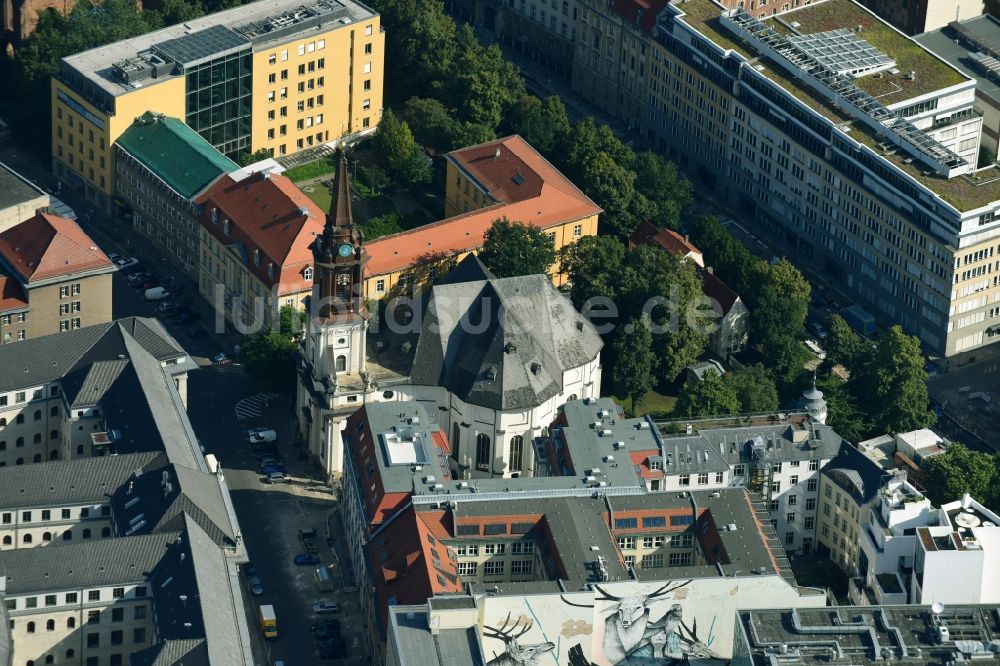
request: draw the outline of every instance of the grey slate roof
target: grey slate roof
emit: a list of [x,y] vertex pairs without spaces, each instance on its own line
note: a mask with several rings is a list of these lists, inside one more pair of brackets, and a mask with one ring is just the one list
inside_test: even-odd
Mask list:
[[42,191],[9,168],[6,164],[0,163],[0,209],[16,206],[44,195]]
[[[594,327],[575,310],[569,300],[554,288],[546,275],[532,275],[519,277],[450,283],[448,278],[433,287],[416,350],[411,375],[412,381],[417,384],[442,386],[465,402],[499,410],[531,408],[558,394],[562,387],[562,372],[591,362],[600,352],[602,342]],[[464,261],[459,276],[472,271]]]
[[836,457],[831,460],[822,468],[822,472],[832,478],[838,473],[848,478],[856,490],[845,487],[860,504],[866,504],[874,499],[878,493],[884,480],[888,480],[891,475],[865,454],[849,443],[844,441]]
[[91,408],[98,405],[107,391],[111,387],[128,365],[130,361],[123,359],[97,361],[90,365],[79,368],[71,372],[62,379],[61,384],[66,401],[71,409],[82,409]]
[[433,635],[429,628],[426,606],[419,607],[408,606],[389,608],[389,620],[397,637],[396,644],[399,650],[400,666],[426,666],[433,663],[442,666],[485,666],[482,645],[475,627],[443,629]]
[[218,479],[210,473],[169,463],[164,456],[156,461],[162,464],[145,466],[141,475],[130,479],[130,483],[121,485],[113,498],[113,514],[120,534],[125,534],[140,515],[146,524],[135,533],[172,532],[184,529],[185,520],[191,518],[219,546],[231,546],[235,544],[235,536],[225,505]]
[[131,655],[128,662],[133,666],[209,666],[207,643],[206,639],[183,639],[179,640],[168,640]]
[[0,575],[6,575],[7,593],[13,595],[64,589],[107,586],[143,582],[158,564],[172,544],[180,536],[177,532],[143,535],[124,538],[106,538],[63,545],[3,551],[0,555]]
[[0,468],[0,509],[28,509],[34,507],[64,506],[70,504],[96,503],[106,501],[125,483],[135,470],[152,464],[161,455],[153,452],[49,462],[21,466]]
[[124,340],[129,337],[159,362],[184,358],[187,354],[156,320],[134,317],[130,317],[75,330],[31,339],[14,344],[0,346],[0,367],[7,370],[0,374],[0,391],[6,392],[56,381],[75,370],[82,369],[97,361],[117,360],[120,355],[129,355]]

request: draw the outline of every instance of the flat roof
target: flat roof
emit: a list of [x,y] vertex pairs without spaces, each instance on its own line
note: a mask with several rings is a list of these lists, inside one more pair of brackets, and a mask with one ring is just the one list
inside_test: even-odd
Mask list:
[[[991,642],[1000,639],[1000,609],[996,606],[946,606],[938,613],[925,606],[860,606],[743,611],[738,614],[738,623],[742,630],[736,640],[745,640],[753,665],[759,666],[844,663],[859,666],[886,664],[887,660],[902,663],[943,666],[955,663],[965,663],[971,656],[976,663],[1000,664],[1000,654],[988,650]],[[941,627],[947,628],[942,641]]]
[[[131,59],[157,45],[179,55],[178,46],[184,51],[194,48],[203,57],[214,52],[221,53],[240,42],[250,42],[255,52],[317,32],[317,26],[323,25],[327,30],[376,16],[376,12],[353,0],[260,0],[255,2],[187,21],[155,31],[92,49],[62,59],[65,64],[107,93],[116,96],[131,92],[140,86],[128,84],[113,75],[112,65]],[[169,79],[175,75],[171,72],[138,82],[144,87]],[[196,57],[193,52],[184,59],[192,61]],[[190,36],[204,34],[192,40]]]
[[[965,40],[963,35],[956,31],[954,26],[947,27],[915,36],[913,39],[966,75],[976,79],[977,94],[991,98],[1000,104],[1000,77],[992,78],[986,75],[985,71],[974,63],[971,54],[978,51],[976,46]],[[958,23],[964,32],[986,44],[992,44],[994,49],[1000,49],[1000,20],[990,15],[985,15]]]
[[19,205],[40,197],[47,197],[46,193],[5,164],[0,161],[0,210]]
[[[972,210],[1000,200],[1000,167],[992,166],[974,173],[948,179],[929,172],[904,152],[893,148],[887,151],[880,147],[886,140],[877,136],[865,125],[831,103],[773,60],[761,56],[722,25],[720,15],[726,8],[711,0],[685,0],[674,5],[683,15],[680,19],[722,48],[737,52],[762,75],[772,81],[800,102],[833,123],[847,136],[870,149],[961,212]],[[883,104],[892,105],[968,80],[965,75],[852,0],[826,0],[767,18],[768,25],[786,35],[792,34],[791,25],[793,21],[799,24],[795,29],[802,34],[863,26],[860,36],[896,62],[900,75],[883,74],[879,79],[871,75],[852,80],[858,87],[878,98]],[[914,81],[902,78],[911,71],[917,72]]]

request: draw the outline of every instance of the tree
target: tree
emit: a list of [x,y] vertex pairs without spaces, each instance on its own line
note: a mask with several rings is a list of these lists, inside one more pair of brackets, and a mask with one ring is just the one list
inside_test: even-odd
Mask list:
[[750,336],[753,341],[767,349],[774,346],[779,339],[788,338],[799,340],[804,336],[804,329],[810,297],[811,286],[798,269],[784,258],[772,265],[761,261],[757,263],[756,277],[754,281],[760,287],[747,295],[751,312],[750,323]]
[[708,214],[697,219],[691,229],[691,236],[696,246],[703,252],[707,264],[713,266],[718,274],[726,281],[729,286],[739,293],[744,294],[744,301],[754,286],[751,279],[754,268],[761,260],[752,256],[744,245],[735,240],[715,217]]
[[406,102],[404,116],[411,129],[415,138],[420,144],[439,152],[447,152],[462,146],[457,142],[463,135],[463,127],[439,100],[427,98],[413,97]]
[[415,183],[430,181],[430,169],[426,158],[416,143],[406,122],[399,119],[388,107],[384,112],[374,136],[373,144],[376,151],[386,162],[389,172],[397,181],[405,186]]
[[642,317],[632,319],[617,337],[612,347],[614,361],[611,374],[613,390],[618,396],[629,399],[630,413],[634,416],[640,400],[653,388],[656,359],[652,349],[652,335],[647,321]]
[[483,245],[478,254],[479,259],[498,277],[511,277],[523,275],[546,274],[556,259],[553,241],[545,232],[538,228],[511,221],[504,217],[494,221],[486,232]]
[[636,174],[619,163],[610,155],[602,151],[593,155],[584,163],[581,187],[604,211],[601,221],[600,231],[611,234],[623,240],[628,238],[639,223],[653,212],[653,207],[647,199],[635,189]]
[[858,407],[855,398],[851,394],[846,383],[834,376],[817,381],[817,386],[823,393],[827,408],[827,424],[844,439],[855,443],[861,441],[870,429],[863,413]]
[[617,280],[616,274],[624,263],[626,252],[625,246],[613,236],[584,236],[572,245],[564,246],[560,251],[559,259],[561,268],[570,279],[570,298],[577,310],[582,310],[586,301],[592,298],[602,298],[614,301],[617,294],[616,284]]
[[450,80],[449,76],[456,54],[457,45],[455,23],[445,12],[443,3],[438,0],[386,0],[384,10],[380,7],[387,33],[386,62],[397,65],[386,70],[393,85],[386,87],[403,93],[403,99],[409,96],[406,92],[415,91],[440,93],[443,83]]
[[243,339],[240,348],[240,359],[250,374],[264,386],[278,393],[289,394],[295,390],[296,374],[294,354],[297,345],[293,338],[287,334],[273,331],[263,331]]
[[718,416],[736,414],[740,412],[740,404],[734,389],[721,378],[718,373],[713,370],[708,370],[696,385],[685,390],[680,396],[676,404],[675,412],[684,416],[695,417]]
[[929,410],[929,398],[926,381],[927,377],[919,341],[916,337],[907,335],[897,325],[890,328],[879,342],[869,361],[852,370],[850,387],[860,406],[864,405],[874,428],[882,432],[896,433],[925,428],[935,421],[934,413]]
[[638,155],[635,170],[637,176],[636,189],[650,201],[655,211],[648,219],[660,229],[679,229],[681,211],[691,203],[693,198],[691,183],[679,174],[674,164],[670,162],[660,155],[651,151],[646,151]]
[[404,231],[401,225],[401,216],[395,212],[391,212],[380,216],[374,217],[360,225],[364,233],[365,240],[370,241],[380,237]]
[[303,332],[307,317],[307,313],[303,310],[291,305],[283,305],[279,311],[279,329],[281,333],[287,336],[296,336]]
[[543,100],[531,95],[525,95],[520,97],[512,107],[509,120],[509,130],[520,135],[533,147],[544,155],[551,155],[563,149],[572,130],[565,106],[559,96],[551,96]]
[[954,443],[943,453],[926,459],[923,464],[926,477],[927,495],[935,506],[960,499],[963,493],[967,492],[982,503],[989,504],[994,501],[995,485],[1000,482],[998,475],[996,457],[985,453],[974,451],[959,443]]
[[446,86],[446,103],[457,109],[459,118],[466,121],[483,125],[492,129],[498,127],[507,110],[520,97],[525,94],[524,83],[516,66],[506,61],[498,45],[482,46],[469,24],[463,24],[456,34],[456,59],[450,73],[450,85]]
[[762,349],[762,355],[765,366],[769,368],[773,374],[781,397],[787,401],[796,398],[800,393],[805,364],[812,358],[811,354],[799,340],[789,336],[776,339]]
[[760,363],[747,366],[740,370],[726,375],[723,379],[734,391],[739,401],[741,413],[768,413],[777,411],[779,407],[779,398],[775,382],[770,372]]
[[828,322],[829,334],[824,344],[827,355],[827,361],[831,366],[841,364],[850,369],[861,363],[867,349],[865,341],[859,336],[845,319],[838,314],[833,314]]
[[254,152],[246,151],[239,156],[239,162],[241,166],[248,166],[255,163],[269,158],[271,155],[270,150],[262,148]]
[[624,169],[630,171],[634,166],[636,157],[634,151],[616,136],[607,125],[598,125],[591,116],[579,121],[574,125],[567,141],[565,155],[560,155],[556,163],[569,177],[574,182],[581,183],[587,162],[599,153],[603,152]]

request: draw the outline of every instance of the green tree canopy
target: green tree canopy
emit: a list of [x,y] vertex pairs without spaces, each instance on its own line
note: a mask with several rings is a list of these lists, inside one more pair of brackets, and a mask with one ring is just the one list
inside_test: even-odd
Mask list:
[[246,151],[239,156],[239,162],[241,166],[247,166],[266,159],[271,156],[270,152],[266,149],[262,148],[254,152]]
[[382,118],[374,135],[373,145],[376,151],[385,161],[389,172],[393,178],[404,187],[416,183],[430,181],[430,168],[426,158],[417,144],[406,122],[401,120],[389,109],[384,109]]
[[648,218],[653,211],[653,206],[644,196],[635,189],[636,174],[616,161],[611,155],[602,151],[590,156],[583,166],[583,176],[580,182],[581,187],[603,210],[599,231],[615,236],[622,240],[627,239],[642,220]]
[[559,259],[562,270],[570,277],[570,298],[576,308],[582,310],[586,301],[591,298],[599,297],[613,300],[617,295],[618,270],[624,263],[626,252],[625,246],[616,238],[609,236],[584,236],[576,242],[561,249]]
[[547,274],[556,258],[553,241],[546,233],[539,228],[511,221],[504,217],[494,221],[486,233],[483,245],[477,255],[484,265],[498,277],[510,277],[524,275]]
[[863,405],[875,430],[888,433],[905,432],[926,427],[932,424],[935,418],[929,407],[929,397],[927,387],[927,375],[919,341],[916,337],[907,335],[897,325],[890,328],[879,342],[876,350],[869,356],[870,360],[852,369],[850,386],[859,405]]
[[380,237],[404,231],[401,225],[401,216],[395,212],[391,212],[383,215],[374,217],[361,224],[366,240],[370,241]]
[[840,314],[833,314],[829,321],[829,334],[824,344],[827,355],[826,361],[832,365],[842,364],[849,369],[854,367],[862,362],[868,349],[866,343],[855,331]]
[[296,376],[294,354],[297,344],[289,334],[272,331],[262,332],[244,338],[240,347],[240,359],[248,371],[262,386],[279,393],[290,394],[295,390]]
[[468,24],[463,24],[456,34],[457,57],[448,79],[449,83],[446,87],[446,99],[457,111],[462,120],[495,129],[500,123],[506,112],[518,98],[525,94],[524,83],[517,67],[505,60],[498,44],[483,47]]
[[928,497],[935,506],[961,499],[963,493],[967,492],[983,504],[996,506],[997,493],[996,487],[1000,480],[998,476],[996,456],[974,451],[959,443],[953,443],[944,453],[927,458],[923,464],[926,477],[926,486]]
[[779,407],[779,398],[775,382],[770,371],[759,363],[746,366],[742,369],[726,375],[723,379],[735,392],[740,406],[739,411],[743,413],[755,413],[776,412]]
[[795,266],[784,258],[772,265],[759,260],[756,264],[756,278],[754,282],[759,285],[757,289],[746,296],[751,310],[750,325],[751,340],[768,348],[774,346],[779,339],[788,338],[799,340],[804,336],[804,328],[807,315],[811,288],[809,283]]
[[675,412],[681,415],[689,417],[699,417],[718,416],[736,414],[740,412],[740,402],[733,387],[727,383],[713,370],[708,370],[696,385],[685,389],[681,394],[676,404]]
[[283,305],[279,311],[279,329],[282,334],[288,336],[297,336],[303,332],[308,316],[306,311],[291,305]]
[[634,416],[639,401],[653,388],[656,360],[652,347],[652,335],[647,321],[641,317],[630,320],[615,340],[612,346],[614,362],[611,375],[613,390],[615,394],[629,400],[630,412]]
[[636,189],[650,201],[654,210],[648,219],[660,229],[679,229],[681,213],[693,200],[691,183],[679,174],[674,164],[670,162],[660,155],[651,151],[646,151],[638,155],[635,171],[637,175]]
[[544,100],[528,95],[523,95],[513,105],[508,123],[510,131],[518,133],[533,147],[544,155],[551,155],[564,149],[572,129],[565,106],[558,96],[550,96]]
[[854,443],[861,442],[870,429],[865,419],[865,415],[859,408],[855,399],[848,389],[848,385],[837,377],[832,376],[818,381],[817,386],[823,393],[828,413],[826,423],[843,438]]

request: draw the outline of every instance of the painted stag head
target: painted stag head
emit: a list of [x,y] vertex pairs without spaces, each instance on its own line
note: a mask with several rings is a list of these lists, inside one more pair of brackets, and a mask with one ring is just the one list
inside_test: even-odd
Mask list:
[[513,664],[529,666],[537,666],[539,657],[555,648],[555,644],[548,642],[522,645],[517,641],[532,629],[533,625],[532,621],[522,616],[512,623],[510,612],[500,627],[484,626],[483,636],[492,638],[502,641],[505,645],[505,653],[490,661],[489,664]]
[[621,597],[610,594],[599,586],[594,586],[601,595],[601,599],[618,602],[612,607],[612,615],[617,615],[619,622],[623,628],[628,629],[634,624],[648,622],[650,607],[656,600],[690,584],[690,580],[679,584],[669,583],[646,595],[634,595]]

